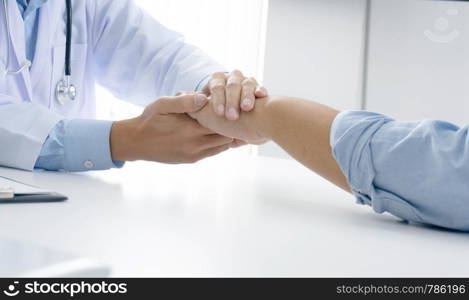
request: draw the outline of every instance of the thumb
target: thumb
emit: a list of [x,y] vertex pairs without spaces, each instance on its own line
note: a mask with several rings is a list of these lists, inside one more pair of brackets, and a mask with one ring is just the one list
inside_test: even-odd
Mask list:
[[205,95],[201,94],[179,94],[181,95],[170,97],[166,97],[160,98],[157,102],[157,108],[159,112],[163,114],[178,113],[189,113],[196,112],[204,107],[207,103],[208,99]]

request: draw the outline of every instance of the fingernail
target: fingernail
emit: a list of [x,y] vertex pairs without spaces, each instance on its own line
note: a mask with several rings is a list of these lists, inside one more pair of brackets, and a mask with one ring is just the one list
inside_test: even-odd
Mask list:
[[223,104],[219,104],[217,107],[217,113],[220,115],[224,115],[225,109],[224,105]]
[[247,108],[251,107],[252,103],[253,103],[251,99],[247,98],[243,100],[242,103],[243,107],[246,107]]
[[238,118],[238,113],[236,109],[232,108],[230,108],[228,112],[228,117],[233,120]]
[[198,107],[202,106],[206,101],[206,96],[201,94],[197,94],[196,96],[195,94],[195,105]]

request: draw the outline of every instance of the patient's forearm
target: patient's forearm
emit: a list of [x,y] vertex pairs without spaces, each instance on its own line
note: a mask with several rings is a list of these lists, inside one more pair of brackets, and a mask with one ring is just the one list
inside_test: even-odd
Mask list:
[[296,159],[303,164],[323,177],[345,190],[349,191],[350,189],[344,176],[332,154],[330,143],[330,132],[332,123],[339,112],[326,106],[310,101],[284,97],[278,97],[262,104],[253,114],[246,116],[247,121],[262,135],[270,138]]
[[330,140],[330,134],[331,124],[339,112],[326,106],[310,101],[285,97],[273,97],[256,100],[254,111],[242,113],[238,121],[230,121],[216,115],[207,107],[196,113],[190,114],[202,125],[222,135],[246,141],[250,143],[259,144],[271,139],[279,145],[297,160],[320,175],[349,192],[349,187],[343,174],[331,153]]

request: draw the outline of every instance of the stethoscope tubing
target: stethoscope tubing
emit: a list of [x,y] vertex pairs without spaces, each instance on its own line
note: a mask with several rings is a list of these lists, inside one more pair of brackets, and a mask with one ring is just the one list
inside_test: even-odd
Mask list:
[[65,64],[65,76],[71,76],[71,51],[72,29],[72,13],[71,0],[66,0],[66,13],[67,17],[66,24],[66,43]]

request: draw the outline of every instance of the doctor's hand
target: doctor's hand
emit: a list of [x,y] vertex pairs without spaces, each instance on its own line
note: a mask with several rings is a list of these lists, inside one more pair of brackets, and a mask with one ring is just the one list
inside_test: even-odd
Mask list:
[[203,108],[207,103],[207,97],[201,94],[193,95],[183,95],[162,98],[149,105],[139,117],[127,120],[114,122],[111,131],[110,140],[112,159],[122,161],[144,160],[168,163],[192,163],[210,156],[215,155],[228,149],[232,146],[236,146],[234,139],[222,136],[202,126],[198,122],[187,115],[187,113],[194,113]]
[[255,102],[256,98],[263,98],[268,96],[267,90],[263,87],[259,85],[255,78],[246,78],[240,71],[236,70],[229,74],[219,73],[214,73],[209,81],[203,90],[203,93],[212,98],[211,105],[215,114],[221,117],[224,116],[229,120],[237,120],[239,117],[242,111],[247,112],[252,110],[255,106]]

